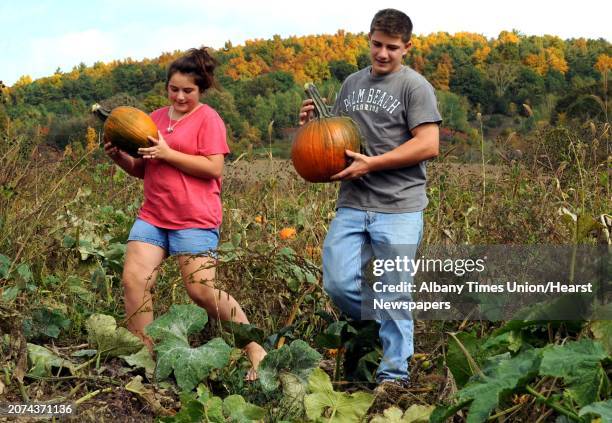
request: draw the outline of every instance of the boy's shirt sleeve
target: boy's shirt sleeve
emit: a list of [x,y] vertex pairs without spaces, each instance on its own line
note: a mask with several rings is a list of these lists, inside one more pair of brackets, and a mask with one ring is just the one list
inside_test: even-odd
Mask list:
[[425,123],[441,123],[442,119],[437,107],[437,101],[433,87],[430,83],[424,82],[408,92],[405,101],[406,106],[405,110],[406,116],[406,121],[410,130],[414,129],[415,127]]

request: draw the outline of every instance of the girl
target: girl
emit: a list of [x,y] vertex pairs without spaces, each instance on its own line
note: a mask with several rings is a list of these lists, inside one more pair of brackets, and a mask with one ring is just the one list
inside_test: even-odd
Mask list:
[[[166,87],[170,106],[155,110],[151,115],[159,130],[157,139],[149,137],[152,147],[138,149],[143,158],[134,158],[106,142],[105,150],[115,163],[131,175],[144,179],[144,202],[129,235],[123,275],[126,314],[130,331],[140,337],[151,351],[153,341],[145,335],[144,329],[153,319],[151,289],[157,277],[158,267],[167,256],[176,256],[187,292],[191,299],[215,318],[248,323],[246,315],[233,297],[213,287],[215,273],[213,257],[192,255],[213,251],[217,246],[222,215],[220,195],[224,157],[229,151],[226,141],[226,132],[224,122],[213,109],[199,101],[202,94],[215,83],[213,72],[217,63],[204,48],[190,50],[171,64],[167,72]],[[267,352],[258,344],[252,341],[245,349],[252,366],[247,375],[248,380],[257,379],[256,369]]]

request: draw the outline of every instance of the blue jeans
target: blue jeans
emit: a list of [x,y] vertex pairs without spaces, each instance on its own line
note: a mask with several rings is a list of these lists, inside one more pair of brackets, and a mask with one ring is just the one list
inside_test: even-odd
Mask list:
[[[386,213],[366,211],[349,208],[339,208],[326,237],[323,249],[323,275],[324,289],[342,311],[355,319],[361,319],[361,288],[362,276],[361,272],[362,260],[361,252],[363,244],[382,245],[418,245],[422,237],[423,227],[423,212],[395,213]],[[379,334],[383,348],[383,356],[377,372],[377,381],[392,380],[407,380],[409,376],[408,367],[408,360],[414,351],[413,344],[414,325],[412,320],[381,320]]]

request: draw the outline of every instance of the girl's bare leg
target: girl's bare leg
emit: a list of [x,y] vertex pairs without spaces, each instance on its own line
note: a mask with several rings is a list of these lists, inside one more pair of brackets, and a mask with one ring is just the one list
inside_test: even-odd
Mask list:
[[[188,294],[193,301],[200,306],[206,309],[207,313],[216,319],[233,321],[240,323],[249,323],[248,318],[238,303],[232,296],[221,290],[214,288],[214,278],[215,276],[214,259],[207,257],[178,256],[178,260],[184,282]],[[257,378],[256,371],[261,361],[265,356],[266,352],[263,347],[255,342],[252,342],[245,347],[245,351],[252,365],[251,369],[247,375],[247,380],[253,380]]]
[[128,241],[122,279],[124,290],[124,298],[128,330],[138,336],[152,352],[153,342],[144,332],[145,327],[153,321],[153,305],[151,295],[151,291],[158,275],[158,267],[166,256],[166,251],[160,247],[139,241]]

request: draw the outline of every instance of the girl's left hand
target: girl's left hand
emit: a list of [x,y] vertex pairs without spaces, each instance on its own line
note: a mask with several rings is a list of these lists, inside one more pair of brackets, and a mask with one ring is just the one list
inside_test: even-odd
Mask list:
[[142,155],[146,159],[159,159],[163,160],[168,157],[172,150],[168,145],[162,135],[160,131],[158,131],[158,139],[150,136],[148,137],[149,141],[153,144],[151,147],[141,148],[138,149],[138,153]]

